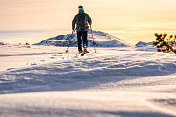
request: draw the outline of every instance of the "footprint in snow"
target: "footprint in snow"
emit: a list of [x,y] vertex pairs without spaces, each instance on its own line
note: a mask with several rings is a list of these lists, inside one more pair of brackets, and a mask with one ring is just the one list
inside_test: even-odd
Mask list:
[[44,58],[43,60],[39,60],[42,62],[45,62]]
[[62,53],[56,53],[59,54],[64,54]]
[[29,65],[33,66],[34,65],[38,65],[36,63],[32,63]]
[[9,68],[6,70],[11,70],[16,68]]
[[51,55],[54,56],[64,56],[60,54],[61,55],[54,54],[56,55]]
[[50,59],[56,59],[56,57],[50,57]]

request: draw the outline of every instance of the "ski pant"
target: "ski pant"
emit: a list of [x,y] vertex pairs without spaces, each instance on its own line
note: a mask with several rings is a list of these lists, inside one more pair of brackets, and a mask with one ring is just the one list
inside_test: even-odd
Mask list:
[[88,36],[88,31],[78,31],[77,34],[78,47],[78,51],[82,51],[82,40],[83,42],[83,47],[86,48],[87,48],[88,44],[88,38],[87,40]]

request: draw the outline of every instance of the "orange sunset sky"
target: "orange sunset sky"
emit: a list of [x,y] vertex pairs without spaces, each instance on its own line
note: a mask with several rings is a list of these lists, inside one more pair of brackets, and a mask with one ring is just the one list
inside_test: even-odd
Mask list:
[[86,13],[90,15],[93,21],[93,25],[92,26],[93,30],[97,30],[107,32],[128,42],[134,44],[140,40],[145,41],[151,41],[156,38],[152,35],[157,32],[160,33],[167,33],[174,34],[176,31],[176,0],[0,0],[0,29],[1,33],[5,31],[36,31],[45,30],[45,32],[53,31],[53,35],[51,33],[42,37],[37,37],[40,39],[36,40],[42,39],[60,34],[64,34],[71,33],[71,23],[73,18],[78,11],[77,7],[80,5],[83,5]]

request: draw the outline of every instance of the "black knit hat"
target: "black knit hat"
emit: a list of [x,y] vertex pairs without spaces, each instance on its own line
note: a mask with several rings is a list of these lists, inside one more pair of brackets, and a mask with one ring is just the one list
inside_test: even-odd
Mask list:
[[81,5],[77,8],[82,9],[83,9],[83,6]]

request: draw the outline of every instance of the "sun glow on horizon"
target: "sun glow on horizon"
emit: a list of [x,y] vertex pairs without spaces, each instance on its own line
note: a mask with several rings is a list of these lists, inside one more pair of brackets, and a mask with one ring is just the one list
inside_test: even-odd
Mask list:
[[77,7],[80,5],[83,5],[85,9],[85,12],[89,14],[93,21],[92,29],[96,30],[107,31],[107,32],[130,42],[131,43],[135,43],[141,39],[142,40],[148,41],[152,40],[153,34],[157,32],[160,33],[166,32],[169,33],[174,33],[176,29],[175,30],[176,25],[175,20],[176,22],[176,16],[175,12],[176,12],[175,6],[176,2],[175,0],[154,0],[156,1],[150,0],[108,0],[110,1],[104,0],[77,0],[73,1],[69,0],[37,0],[39,1],[31,0],[20,0],[16,1],[6,0],[0,0],[1,4],[0,6],[1,10],[0,15],[1,16],[0,23],[1,30],[56,30],[54,31],[68,30],[65,32],[71,33],[71,26],[72,20],[74,16],[78,11]]

